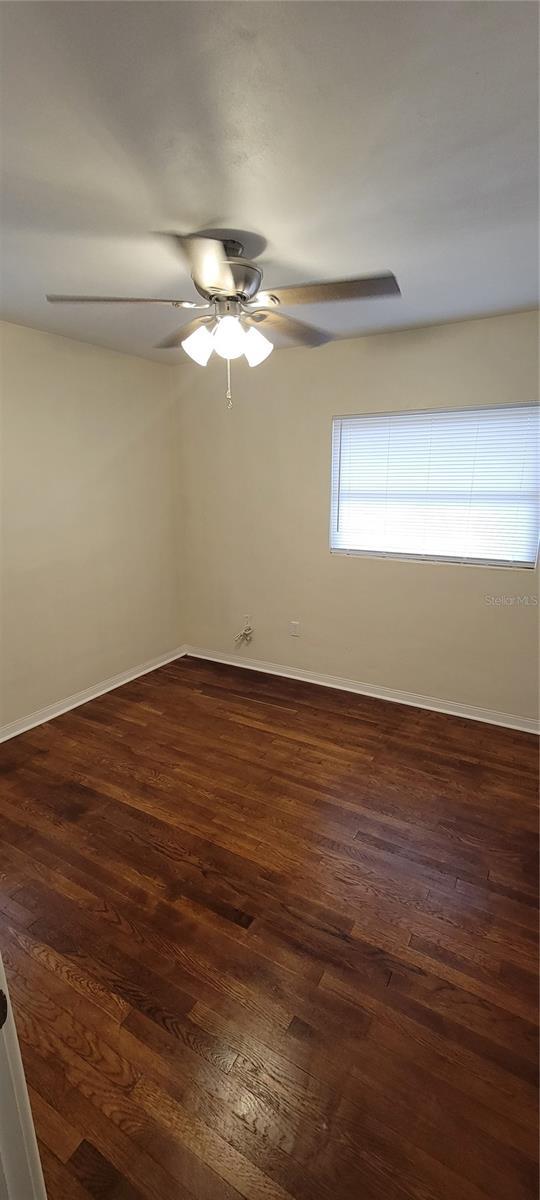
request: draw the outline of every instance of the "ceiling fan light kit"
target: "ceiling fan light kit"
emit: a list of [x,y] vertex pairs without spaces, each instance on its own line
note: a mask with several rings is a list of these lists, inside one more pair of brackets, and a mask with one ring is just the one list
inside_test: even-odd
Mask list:
[[327,282],[292,285],[266,291],[261,290],[263,274],[261,268],[243,258],[243,245],[233,237],[222,240],[202,233],[186,235],[168,234],[189,269],[195,287],[204,304],[178,299],[47,295],[47,301],[55,303],[148,303],[168,304],[176,307],[201,309],[210,314],[196,317],[159,344],[159,348],[168,349],[181,347],[190,358],[201,366],[206,366],[213,351],[226,360],[229,385],[227,397],[230,402],[230,361],[244,355],[251,368],[267,359],[274,345],[258,327],[263,322],[268,332],[275,331],[293,344],[315,347],[340,337],[278,311],[280,305],[290,306],[400,296],[400,288],[394,275],[388,272],[373,276]]
[[245,329],[240,302],[231,300],[219,300],[215,302],[216,319],[211,330],[206,323],[201,325],[180,342],[183,349],[195,362],[202,366],[206,366],[213,351],[220,357],[229,361],[244,356],[251,367],[258,365],[264,361],[273,350],[273,344],[255,326]]

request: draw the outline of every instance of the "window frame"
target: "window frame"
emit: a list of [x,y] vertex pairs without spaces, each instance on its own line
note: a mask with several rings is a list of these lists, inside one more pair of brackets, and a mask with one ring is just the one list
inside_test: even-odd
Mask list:
[[329,548],[330,554],[343,557],[362,558],[434,565],[448,565],[498,570],[535,571],[538,565],[540,554],[540,538],[537,547],[534,562],[525,563],[514,560],[490,560],[455,556],[411,554],[383,550],[379,551],[336,547],[332,543],[333,533],[338,530],[335,521],[335,514],[337,510],[335,495],[339,482],[334,480],[334,434],[335,422],[339,421],[370,418],[382,418],[396,416],[411,416],[435,413],[443,415],[498,410],[511,411],[534,408],[538,410],[540,420],[540,403],[534,400],[510,404],[473,404],[452,408],[447,407],[407,409],[388,409],[332,415],[330,422],[330,467]]

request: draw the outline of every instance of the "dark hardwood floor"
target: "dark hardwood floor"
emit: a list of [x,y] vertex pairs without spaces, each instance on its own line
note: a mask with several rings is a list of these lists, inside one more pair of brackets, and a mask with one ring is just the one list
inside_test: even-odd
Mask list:
[[0,750],[0,933],[50,1200],[536,1200],[537,742],[531,735],[185,658],[8,742]]

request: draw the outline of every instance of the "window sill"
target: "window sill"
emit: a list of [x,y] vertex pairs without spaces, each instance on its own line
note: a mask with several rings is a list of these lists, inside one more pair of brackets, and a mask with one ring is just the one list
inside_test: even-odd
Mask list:
[[330,547],[330,555],[385,560],[438,565],[469,566],[500,570],[513,570],[529,572],[535,570],[537,562],[528,564],[508,561],[479,560],[454,557],[436,557],[417,555],[410,555],[385,552],[368,551]]

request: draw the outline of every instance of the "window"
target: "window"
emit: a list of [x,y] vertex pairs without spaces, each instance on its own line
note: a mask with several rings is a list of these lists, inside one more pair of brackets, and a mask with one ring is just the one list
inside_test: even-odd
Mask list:
[[333,424],[331,522],[330,547],[337,552],[530,567],[536,563],[539,534],[538,481],[538,407],[533,405],[470,410],[411,412],[335,418]]

